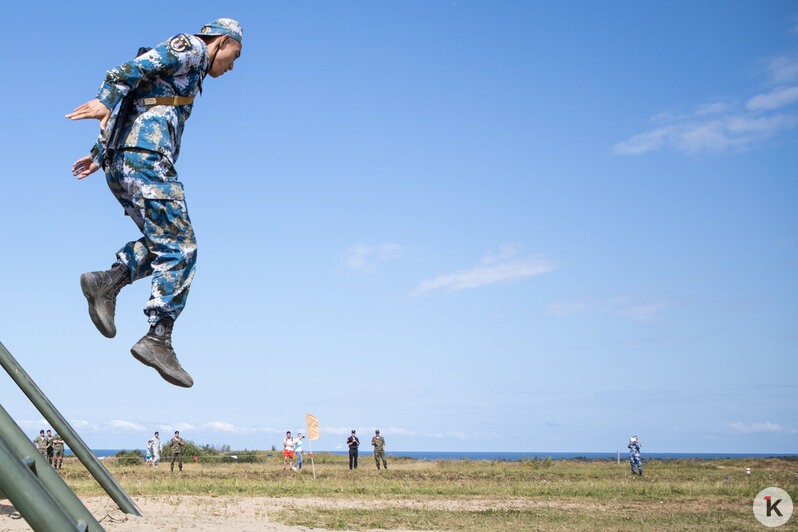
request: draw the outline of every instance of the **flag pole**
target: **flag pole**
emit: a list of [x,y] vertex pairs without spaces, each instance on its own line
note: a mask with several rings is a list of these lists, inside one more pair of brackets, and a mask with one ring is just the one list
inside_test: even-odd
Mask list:
[[313,477],[314,481],[316,477],[315,472],[315,467],[313,454],[312,447],[312,440],[309,439],[308,442],[310,453],[311,463],[312,465]]
[[313,479],[315,480],[316,476],[315,471],[315,465],[312,448],[312,440],[316,439],[320,439],[320,434],[318,422],[318,419],[314,416],[310,414],[306,414],[306,421],[308,437],[308,442],[313,473]]

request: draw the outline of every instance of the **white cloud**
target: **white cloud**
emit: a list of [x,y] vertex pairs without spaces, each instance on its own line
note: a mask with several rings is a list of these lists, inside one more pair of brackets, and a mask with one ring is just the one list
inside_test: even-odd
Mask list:
[[519,253],[521,246],[515,243],[508,243],[500,246],[499,251],[495,253],[493,252],[489,252],[481,259],[480,263],[487,265],[494,264],[512,259],[514,257]]
[[613,148],[615,153],[623,155],[636,155],[668,147],[690,154],[701,152],[721,152],[731,148],[743,148],[760,141],[770,138],[779,133],[793,128],[798,125],[798,114],[783,114],[768,116],[758,116],[754,114],[739,113],[733,115],[663,127],[635,135],[628,140],[617,144]]
[[148,429],[142,425],[135,423],[127,421],[121,420],[112,420],[107,423],[108,430],[113,431],[121,431],[142,432]]
[[37,421],[27,420],[18,420],[17,423],[24,431],[36,430],[37,432],[42,429],[46,429],[50,427],[49,423],[45,419],[41,419]]
[[338,427],[320,427],[320,433],[323,433],[335,435],[347,435],[351,433],[352,428]]
[[636,155],[668,148],[691,154],[702,152],[718,153],[731,149],[744,149],[790,130],[798,126],[798,113],[793,110],[776,111],[798,102],[798,86],[794,83],[798,78],[798,54],[788,54],[770,59],[765,66],[769,80],[770,90],[747,98],[743,106],[737,101],[723,101],[697,106],[693,111],[686,113],[674,113],[670,112],[657,114],[653,119],[659,126],[635,135],[614,145],[612,149],[618,155]]
[[734,107],[731,103],[727,102],[716,102],[714,103],[701,105],[696,108],[695,114],[699,116],[703,116],[716,114],[720,114],[728,112],[734,109]]
[[770,74],[771,82],[775,85],[789,83],[798,79],[798,53],[792,53],[772,58],[768,61],[767,68]]
[[766,94],[762,94],[752,97],[746,104],[747,109],[752,110],[770,110],[785,106],[798,100],[798,86],[784,87],[778,88]]
[[416,432],[404,428],[398,427],[389,427],[385,429],[381,429],[381,433],[386,434],[395,435],[416,436]]
[[746,433],[778,432],[787,430],[779,424],[769,422],[759,423],[754,423],[750,425],[746,425],[741,422],[738,422],[728,425],[735,430]]
[[514,282],[529,277],[535,276],[555,270],[558,266],[551,260],[540,258],[533,258],[509,260],[502,262],[495,262],[499,258],[489,255],[485,260],[492,261],[468,270],[464,270],[452,273],[439,275],[435,277],[421,282],[411,294],[419,295],[437,291],[445,291],[449,292],[485,286],[494,284]]
[[215,421],[204,424],[202,427],[208,429],[216,431],[229,432],[242,432],[242,429],[237,427],[233,424],[221,421]]
[[379,263],[398,258],[404,253],[405,247],[399,244],[393,243],[381,244],[383,245],[371,246],[363,244],[352,246],[347,252],[344,261],[345,265],[352,270],[361,271],[372,271]]
[[653,320],[659,312],[673,306],[670,301],[658,301],[641,303],[635,302],[626,296],[598,302],[590,302],[580,301],[570,302],[562,301],[550,303],[547,308],[547,314],[557,316],[567,316],[591,311],[596,312],[619,315],[635,321],[644,322]]
[[83,420],[70,420],[71,426],[78,432],[86,431],[94,428],[90,422]]
[[447,432],[441,432],[430,434],[427,436],[438,439],[453,438],[462,440],[466,440],[470,437],[465,433],[461,431],[449,431]]

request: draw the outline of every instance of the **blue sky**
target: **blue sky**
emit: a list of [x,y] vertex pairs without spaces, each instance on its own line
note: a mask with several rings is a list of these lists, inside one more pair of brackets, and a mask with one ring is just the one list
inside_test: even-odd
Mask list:
[[[238,2],[159,5],[157,17],[108,2],[9,3],[3,69],[3,259],[0,263],[1,340],[93,448],[143,447],[153,430],[180,432],[195,442],[261,449],[280,444],[285,430],[304,430],[304,413],[317,414],[323,434],[315,449],[340,450],[350,428],[366,436],[379,427],[392,450],[616,451],[637,433],[646,452],[798,452],[798,311],[798,175],[798,7],[792,2],[332,2]],[[196,384],[190,391],[173,387],[131,357],[129,349],[145,332],[146,280],[125,288],[118,301],[116,339],[105,339],[92,327],[77,280],[82,272],[109,267],[119,246],[138,236],[98,173],[78,183],[68,169],[95,141],[97,122],[68,122],[63,115],[95,95],[106,70],[179,32],[192,32],[220,15],[239,19],[244,27],[244,50],[232,73],[207,82],[187,125],[177,166],[199,242],[198,267],[186,310],[175,325],[174,347]],[[32,437],[45,424],[9,379],[0,375],[2,404]]]

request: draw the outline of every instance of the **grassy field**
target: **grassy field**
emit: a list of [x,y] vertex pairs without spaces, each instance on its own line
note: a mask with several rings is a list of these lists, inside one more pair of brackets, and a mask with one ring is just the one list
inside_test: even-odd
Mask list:
[[[273,498],[284,503],[270,508],[269,519],[289,524],[333,529],[492,530],[764,530],[752,514],[752,499],[763,488],[774,485],[787,490],[798,503],[798,459],[702,460],[662,460],[644,462],[644,477],[631,476],[627,462],[619,466],[614,461],[536,460],[518,462],[450,460],[426,461],[389,457],[389,471],[377,471],[370,457],[362,457],[359,471],[349,471],[344,457],[316,453],[316,480],[312,478],[309,459],[303,472],[282,471],[282,457],[267,458],[263,453],[257,463],[239,464],[186,463],[183,473],[170,473],[168,462],[155,471],[140,465],[126,467],[106,459],[106,466],[131,496],[184,496]],[[65,480],[80,496],[101,495],[103,491],[77,462],[70,462],[63,471]],[[798,530],[798,515],[777,530]],[[746,476],[745,467],[751,467],[752,473]]]

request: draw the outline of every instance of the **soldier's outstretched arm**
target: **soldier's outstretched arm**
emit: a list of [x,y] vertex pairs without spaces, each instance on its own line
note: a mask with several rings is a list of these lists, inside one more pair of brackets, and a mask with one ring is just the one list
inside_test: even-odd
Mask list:
[[64,117],[72,120],[91,119],[96,119],[100,120],[100,129],[104,131],[106,125],[111,115],[111,110],[97,98],[91,100],[78,107],[71,113],[66,115]]
[[72,174],[80,180],[97,171],[100,167],[93,159],[91,155],[88,155],[76,161],[73,165]]

